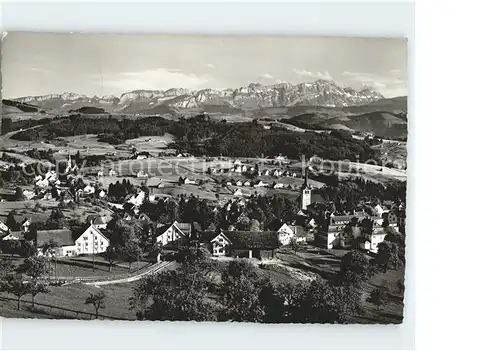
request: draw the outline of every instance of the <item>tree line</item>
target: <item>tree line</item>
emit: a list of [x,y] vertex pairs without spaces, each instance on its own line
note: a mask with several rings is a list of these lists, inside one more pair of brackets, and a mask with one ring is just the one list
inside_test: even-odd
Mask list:
[[197,156],[216,156],[223,155],[233,157],[254,157],[258,155],[274,156],[282,154],[292,158],[299,159],[304,155],[309,158],[315,155],[324,158],[334,160],[347,159],[364,161],[370,159],[379,159],[379,152],[373,149],[365,141],[348,138],[340,132],[332,131],[327,133],[297,132],[274,126],[270,129],[266,129],[255,120],[249,123],[226,123],[226,121],[215,121],[206,115],[200,115],[189,119],[169,120],[159,117],[147,117],[134,120],[125,118],[121,119],[110,117],[96,118],[74,115],[37,128],[20,131],[14,135],[12,139],[25,140],[52,139],[57,137],[90,134],[98,134],[102,140],[115,144],[122,143],[126,140],[142,136],[171,134],[175,136],[177,140],[169,147],[176,148],[179,152],[188,153]]

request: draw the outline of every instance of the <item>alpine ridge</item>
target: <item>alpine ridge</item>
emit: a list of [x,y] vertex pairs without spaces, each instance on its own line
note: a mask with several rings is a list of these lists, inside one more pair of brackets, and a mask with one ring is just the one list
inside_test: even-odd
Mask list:
[[256,83],[234,89],[210,89],[190,90],[182,88],[173,88],[166,90],[135,90],[124,93],[119,97],[110,95],[102,97],[73,93],[54,94],[39,96],[29,96],[12,99],[19,102],[36,105],[45,109],[60,109],[65,111],[77,109],[86,106],[102,107],[108,112],[120,112],[127,113],[138,112],[159,107],[180,109],[193,108],[201,108],[205,106],[223,106],[241,109],[250,109],[270,107],[310,105],[333,107],[355,106],[372,102],[385,98],[382,94],[370,89],[356,90],[349,87],[344,88],[329,80],[318,80],[313,82],[296,84],[282,83],[271,85],[263,85]]

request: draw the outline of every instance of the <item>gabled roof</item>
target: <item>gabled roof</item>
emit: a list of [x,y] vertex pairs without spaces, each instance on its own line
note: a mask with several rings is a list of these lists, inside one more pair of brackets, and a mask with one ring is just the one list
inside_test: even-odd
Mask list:
[[183,232],[188,236],[192,233],[191,232],[192,227],[190,223],[184,223],[174,222],[174,226],[175,224],[177,228]]
[[189,237],[191,236],[191,224],[189,223],[180,223],[176,221],[174,223],[157,227],[156,234],[157,237],[161,235],[167,230],[171,227],[174,226],[186,236]]
[[13,232],[3,234],[2,236],[2,240],[5,240],[6,237],[8,237],[19,240],[23,240],[24,238],[24,233],[21,231],[11,231]]
[[232,243],[232,241],[228,238],[229,237],[225,235],[224,232],[216,232],[216,234],[210,241],[212,242],[220,235],[226,239],[231,245]]
[[342,222],[351,221],[351,219],[355,216],[349,215],[344,215],[340,216],[333,216],[329,217],[333,220],[334,223]]
[[275,249],[279,247],[279,242],[277,232],[273,231],[254,232],[250,231],[223,231],[224,234],[232,244],[232,248],[237,249]]
[[87,217],[87,221],[96,225],[106,224],[107,222],[106,218],[104,216],[96,215],[90,215]]
[[36,241],[37,243],[37,247],[42,247],[46,243],[48,243],[51,239],[56,242],[60,246],[67,246],[74,245],[74,241],[72,237],[72,231],[66,228],[65,229],[47,230],[43,230],[37,231],[37,237]]

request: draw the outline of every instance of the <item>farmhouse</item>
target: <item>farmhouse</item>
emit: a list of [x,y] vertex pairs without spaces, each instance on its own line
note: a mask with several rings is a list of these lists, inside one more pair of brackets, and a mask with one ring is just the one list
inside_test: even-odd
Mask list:
[[113,177],[117,176],[117,172],[113,170],[110,170],[108,174],[110,175],[108,176],[113,176]]
[[160,243],[164,246],[172,243],[176,243],[179,245],[185,242],[190,238],[191,234],[191,223],[180,223],[175,221],[171,224],[158,227],[156,233],[156,242]]
[[138,178],[143,179],[147,179],[149,177],[148,173],[146,173],[141,170],[136,174],[137,179]]
[[278,235],[278,239],[281,245],[288,245],[292,242],[292,238],[296,240],[296,242],[301,243],[305,243],[308,239],[312,239],[309,231],[305,228],[301,226],[297,225],[289,225],[285,223],[277,230]]
[[276,250],[279,246],[278,235],[275,231],[256,232],[248,231],[221,231],[210,241],[212,248],[212,254],[215,256],[229,256],[241,258],[246,257],[250,258],[267,259],[274,258]]
[[383,242],[387,233],[383,227],[377,225],[373,227],[373,231],[364,234],[358,238],[359,244],[360,249],[366,250],[373,253],[378,253],[378,245]]
[[190,179],[186,177],[183,181],[184,184],[195,184],[197,183],[196,180],[190,180]]
[[13,231],[11,232],[2,232],[2,235],[4,235],[2,238],[3,241],[12,241],[23,240],[24,238],[24,233],[20,231]]
[[86,195],[90,195],[95,193],[95,187],[89,184],[90,185],[85,186],[83,190],[83,193]]
[[24,190],[23,192],[23,196],[28,200],[30,200],[34,198],[36,194],[35,193],[35,192],[27,190]]
[[[36,243],[38,255],[50,257],[55,256],[55,257],[74,256],[77,254],[76,246],[72,236],[71,230],[66,228],[62,229],[50,230],[45,230],[37,231]],[[45,244],[49,243],[51,240],[59,246],[52,252],[44,252],[43,248]]]
[[0,220],[0,233],[4,232],[5,233],[9,232],[9,228],[2,222]]
[[77,255],[86,254],[96,254],[105,252],[109,244],[109,239],[105,237],[97,226],[92,224],[75,240]]
[[238,189],[234,191],[233,194],[235,196],[243,196],[243,194],[241,190],[242,189]]

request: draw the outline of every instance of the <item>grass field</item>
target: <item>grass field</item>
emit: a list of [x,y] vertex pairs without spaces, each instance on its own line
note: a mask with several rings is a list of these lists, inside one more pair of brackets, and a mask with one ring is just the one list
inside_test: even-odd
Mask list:
[[[99,312],[112,317],[136,320],[135,313],[129,310],[129,299],[133,293],[133,288],[137,282],[132,283],[111,285],[104,286],[99,288],[82,284],[76,284],[49,288],[50,292],[46,294],[40,294],[35,299],[36,302],[83,312],[95,313],[95,311],[92,305],[85,305],[84,302],[90,293],[97,293],[101,291],[106,294],[106,298],[105,303],[107,307]],[[34,313],[28,310],[26,305],[22,307],[22,311],[17,311],[17,307],[15,301],[6,301],[0,300],[1,315],[5,317],[12,317],[31,318],[39,316],[43,316],[43,318],[52,318],[46,316],[46,314],[59,316],[61,314],[55,309],[47,312],[44,307],[45,313]],[[63,318],[77,318],[75,313],[65,312]],[[31,301],[31,296],[25,296],[22,300]],[[13,297],[13,295],[9,295],[2,292],[0,296],[6,296]]]

